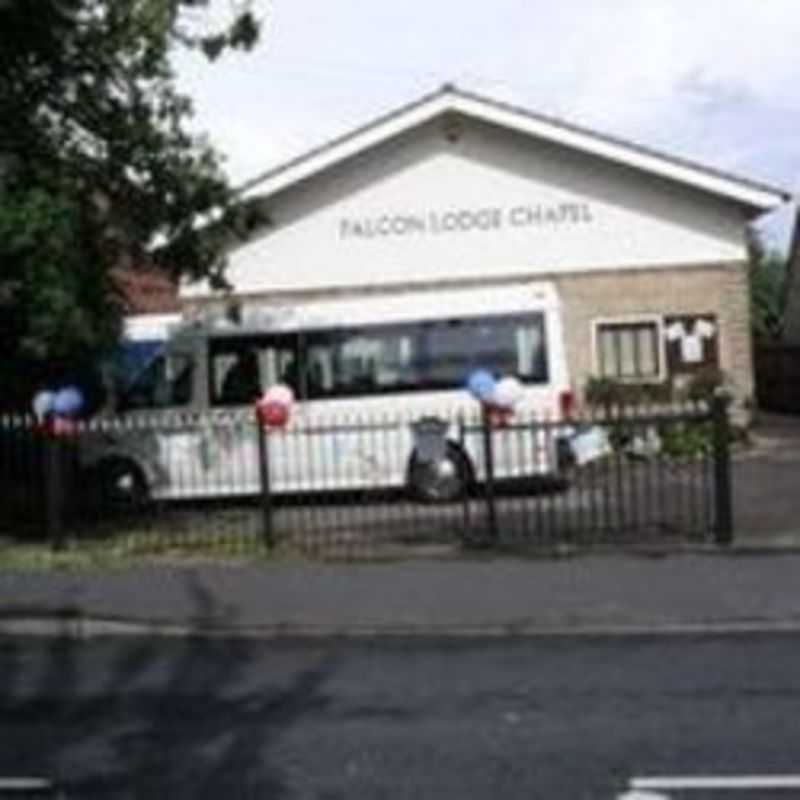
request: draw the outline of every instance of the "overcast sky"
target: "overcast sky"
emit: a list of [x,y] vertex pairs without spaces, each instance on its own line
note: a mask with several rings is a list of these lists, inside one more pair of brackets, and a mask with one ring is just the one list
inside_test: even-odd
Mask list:
[[[227,156],[227,171],[237,183],[434,89],[445,82],[681,155],[800,193],[800,2],[796,0],[559,0],[489,0],[485,2],[431,0],[255,0],[265,22],[262,40],[256,52],[229,57],[209,68],[200,57],[184,54],[177,60],[182,87],[195,98],[198,129],[204,130]],[[763,229],[777,246],[786,245],[792,215],[786,211],[764,221]],[[225,13],[238,0],[214,0],[216,13]]]

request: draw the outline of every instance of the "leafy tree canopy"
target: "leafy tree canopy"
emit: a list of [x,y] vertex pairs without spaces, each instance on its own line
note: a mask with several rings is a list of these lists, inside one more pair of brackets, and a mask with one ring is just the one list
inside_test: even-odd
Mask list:
[[749,280],[751,321],[753,336],[760,340],[776,340],[780,337],[783,325],[785,285],[787,274],[787,260],[780,252],[766,247],[755,229],[748,229]]
[[[0,332],[6,353],[3,361],[21,392],[20,364],[32,375],[90,360],[116,340],[121,313],[112,272],[122,261],[141,265],[145,248],[156,239],[164,243],[157,255],[173,274],[220,276],[220,260],[213,242],[197,230],[196,219],[209,215],[235,229],[238,223],[231,190],[220,168],[220,157],[203,138],[188,132],[193,103],[177,90],[171,55],[177,46],[197,49],[213,60],[229,50],[253,48],[259,38],[259,22],[245,0],[123,0],[0,0]],[[232,11],[226,24],[209,32],[210,13],[228,2]],[[10,382],[0,373],[1,405],[8,405]]]

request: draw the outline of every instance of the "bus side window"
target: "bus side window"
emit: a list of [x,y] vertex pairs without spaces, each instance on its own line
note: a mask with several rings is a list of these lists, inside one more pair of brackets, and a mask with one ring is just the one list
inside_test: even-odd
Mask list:
[[228,367],[223,380],[220,395],[220,403],[224,405],[243,405],[254,401],[261,394],[259,375],[259,367],[256,353],[251,350],[241,350],[236,356],[232,364]]
[[209,377],[211,392],[211,405],[216,406],[239,406],[251,404],[268,388],[279,383],[288,383],[299,397],[298,389],[293,378],[293,366],[297,353],[296,337],[291,335],[260,336],[222,337],[210,341],[209,352]]

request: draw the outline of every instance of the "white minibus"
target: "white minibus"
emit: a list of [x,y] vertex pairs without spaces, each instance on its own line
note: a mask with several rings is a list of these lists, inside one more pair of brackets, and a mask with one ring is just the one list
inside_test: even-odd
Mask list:
[[[279,383],[289,384],[296,398],[287,427],[268,433],[270,487],[275,493],[406,486],[419,498],[430,501],[455,499],[484,477],[483,440],[479,420],[479,404],[466,389],[467,378],[475,369],[486,369],[498,377],[514,375],[525,387],[514,418],[556,420],[569,388],[559,297],[553,284],[541,282],[497,287],[398,292],[277,306],[242,306],[235,322],[226,314],[183,325],[134,381],[120,403],[121,424],[97,424],[80,449],[83,463],[111,495],[175,499],[251,495],[260,490],[259,454],[254,402],[264,390]],[[524,437],[513,427],[495,429],[495,474],[498,479],[555,472],[556,460],[552,437]],[[433,461],[416,458],[415,422],[433,418],[446,422],[446,445]]]

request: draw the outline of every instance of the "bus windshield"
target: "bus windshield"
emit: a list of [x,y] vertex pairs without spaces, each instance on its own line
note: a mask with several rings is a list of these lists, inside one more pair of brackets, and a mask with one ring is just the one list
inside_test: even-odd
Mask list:
[[122,397],[119,410],[156,409],[185,406],[191,402],[194,361],[189,355],[177,353],[167,355],[162,353],[151,360],[147,366],[139,374]]

